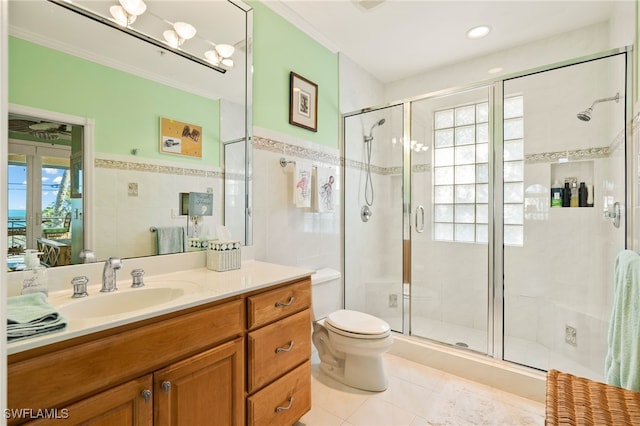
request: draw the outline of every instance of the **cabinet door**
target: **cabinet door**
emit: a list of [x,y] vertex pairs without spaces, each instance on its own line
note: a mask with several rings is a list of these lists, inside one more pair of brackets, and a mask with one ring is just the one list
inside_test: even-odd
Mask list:
[[244,339],[238,338],[169,366],[154,373],[155,426],[160,426],[199,425],[197,426],[240,425],[244,424]]
[[141,378],[128,382],[75,403],[67,407],[54,410],[45,410],[41,413],[35,411],[30,415],[37,415],[43,418],[26,424],[31,426],[63,423],[71,425],[96,426],[152,426],[153,420],[152,375],[148,375]]

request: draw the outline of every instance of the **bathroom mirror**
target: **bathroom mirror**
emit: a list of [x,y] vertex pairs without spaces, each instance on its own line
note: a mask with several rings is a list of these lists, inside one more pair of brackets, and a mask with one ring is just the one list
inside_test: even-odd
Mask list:
[[[25,1],[9,1],[9,104],[15,106],[44,111],[43,116],[30,118],[51,121],[47,114],[89,120],[92,124],[91,146],[80,150],[84,155],[84,171],[81,176],[84,221],[82,249],[95,250],[99,261],[111,256],[136,257],[153,255],[157,252],[152,228],[166,226],[189,226],[188,217],[177,215],[179,192],[214,192],[214,217],[207,223],[211,236],[218,224],[245,231],[234,238],[250,245],[250,197],[244,197],[244,205],[225,216],[225,189],[224,163],[233,163],[235,187],[244,186],[244,192],[249,194],[250,159],[252,10],[241,1],[174,1],[146,0],[147,10],[130,25],[159,40],[155,44],[108,25],[92,16],[73,11],[47,0]],[[161,119],[202,130],[201,149],[163,150]],[[181,45],[195,58],[178,55],[174,47],[164,46],[163,32],[175,30],[174,22],[187,22],[197,29],[196,35]],[[218,65],[224,72],[205,65],[205,50],[222,44],[233,46],[232,64]],[[107,1],[73,1],[110,20],[110,7],[120,5],[117,0]],[[223,146],[230,141],[242,144],[244,149],[223,153]],[[245,182],[237,183],[237,176],[245,176]],[[236,151],[242,158],[232,158]],[[237,171],[238,163],[245,169]]]

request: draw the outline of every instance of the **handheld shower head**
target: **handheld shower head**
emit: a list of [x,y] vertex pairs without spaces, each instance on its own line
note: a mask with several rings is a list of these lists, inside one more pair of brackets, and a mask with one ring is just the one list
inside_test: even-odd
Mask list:
[[372,133],[374,128],[382,125],[387,121],[383,118],[373,124],[370,130],[369,135],[364,137],[365,142],[371,142],[373,139],[373,133]]
[[596,100],[592,104],[588,109],[577,114],[577,118],[583,121],[590,121],[592,117],[593,107],[598,103],[612,101],[619,102],[620,96],[619,91],[615,96]]

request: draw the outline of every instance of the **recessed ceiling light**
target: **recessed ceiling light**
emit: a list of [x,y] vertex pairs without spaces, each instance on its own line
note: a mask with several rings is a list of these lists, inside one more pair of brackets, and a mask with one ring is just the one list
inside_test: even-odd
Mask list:
[[504,70],[503,69],[502,67],[495,67],[488,70],[489,75],[490,74],[496,74]]
[[478,39],[487,36],[491,30],[490,26],[483,25],[479,26],[478,26],[474,27],[467,31],[466,36],[470,39]]

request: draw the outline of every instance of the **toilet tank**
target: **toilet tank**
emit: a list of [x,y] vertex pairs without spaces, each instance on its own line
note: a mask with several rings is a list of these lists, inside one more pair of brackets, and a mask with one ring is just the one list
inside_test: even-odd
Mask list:
[[335,311],[343,308],[343,294],[341,282],[341,272],[328,268],[318,269],[311,277],[312,285],[312,297],[313,311],[315,320],[320,320]]

